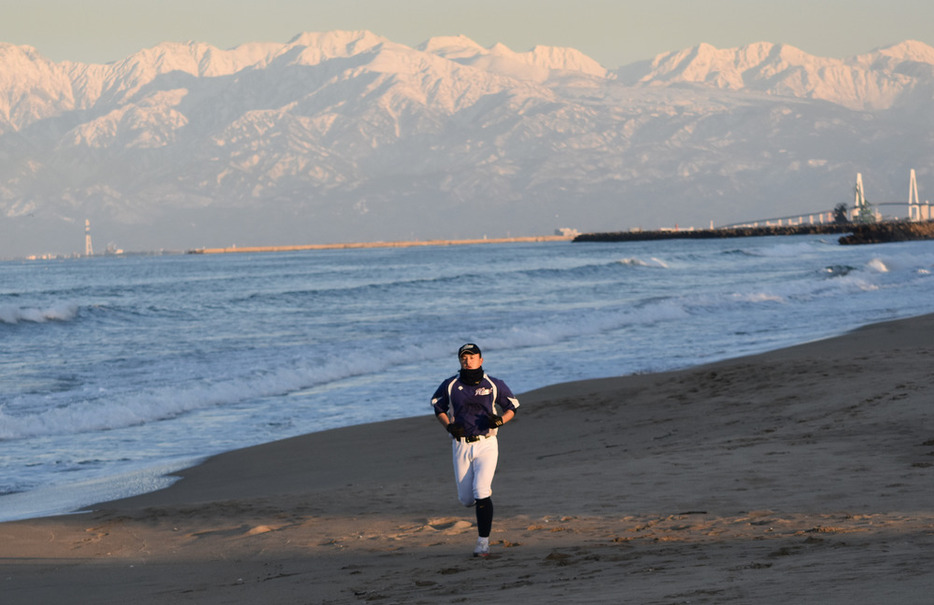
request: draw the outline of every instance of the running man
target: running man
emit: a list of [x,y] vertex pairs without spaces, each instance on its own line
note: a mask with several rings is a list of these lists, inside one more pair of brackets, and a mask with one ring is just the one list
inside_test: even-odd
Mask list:
[[458,374],[443,381],[430,400],[437,418],[452,437],[453,463],[459,501],[467,507],[475,506],[479,539],[473,554],[477,557],[489,557],[489,539],[493,521],[492,482],[498,459],[497,431],[499,427],[513,419],[519,402],[504,382],[485,373],[482,367],[483,361],[480,349],[476,344],[468,343],[460,347],[457,354],[461,369]]

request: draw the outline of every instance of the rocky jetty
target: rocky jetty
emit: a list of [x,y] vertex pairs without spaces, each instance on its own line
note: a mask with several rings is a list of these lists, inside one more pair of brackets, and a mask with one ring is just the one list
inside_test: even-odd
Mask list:
[[782,226],[765,226],[753,227],[687,230],[628,231],[624,232],[586,233],[574,238],[573,242],[599,242],[660,240],[671,239],[701,239],[747,237],[790,235],[829,234],[850,233],[854,226],[843,224],[829,224],[815,225],[806,225]]
[[851,233],[840,238],[839,243],[845,245],[851,245],[920,240],[934,239],[934,221],[926,221],[924,222],[884,222],[868,224],[856,224],[849,227]]

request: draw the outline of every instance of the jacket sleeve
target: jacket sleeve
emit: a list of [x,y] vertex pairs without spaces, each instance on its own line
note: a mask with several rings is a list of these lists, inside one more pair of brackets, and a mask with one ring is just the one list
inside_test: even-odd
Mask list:
[[511,410],[515,413],[520,404],[518,400],[507,385],[501,380],[495,378],[497,386],[497,395],[495,403],[502,411]]
[[431,402],[435,415],[446,413],[450,415],[450,411],[449,386],[452,379],[448,379],[441,383],[432,397]]

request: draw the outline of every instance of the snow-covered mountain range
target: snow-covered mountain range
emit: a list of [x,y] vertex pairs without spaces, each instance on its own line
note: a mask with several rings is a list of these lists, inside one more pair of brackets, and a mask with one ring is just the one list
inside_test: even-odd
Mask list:
[[433,38],[414,49],[368,32],[303,33],[286,43],[250,43],[226,51],[201,43],[165,43],[107,65],[49,61],[31,47],[0,44],[0,257],[84,250],[84,219],[90,219],[98,251],[109,241],[126,250],[537,235],[562,227],[593,231],[719,224],[823,210],[852,201],[856,172],[862,172],[869,201],[907,201],[909,169],[916,168],[923,200],[928,179],[934,187],[934,48],[912,40],[844,60],[816,57],[786,45],[762,43],[724,50],[704,44],[610,70],[575,49],[539,46],[519,53],[499,44],[486,48],[463,36]]

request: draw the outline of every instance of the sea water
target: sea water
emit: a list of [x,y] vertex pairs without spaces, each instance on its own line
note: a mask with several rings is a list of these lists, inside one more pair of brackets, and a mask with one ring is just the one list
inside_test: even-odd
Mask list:
[[782,237],[607,243],[556,242],[332,250],[280,253],[98,257],[51,261],[0,262],[0,520],[64,513],[98,502],[161,488],[172,481],[167,475],[212,454],[310,432],[386,419],[430,415],[429,398],[440,380],[457,372],[456,349],[466,341],[482,347],[486,371],[507,381],[516,394],[564,381],[676,369],[833,336],[869,323],[934,312],[934,241],[841,247],[833,236]]

